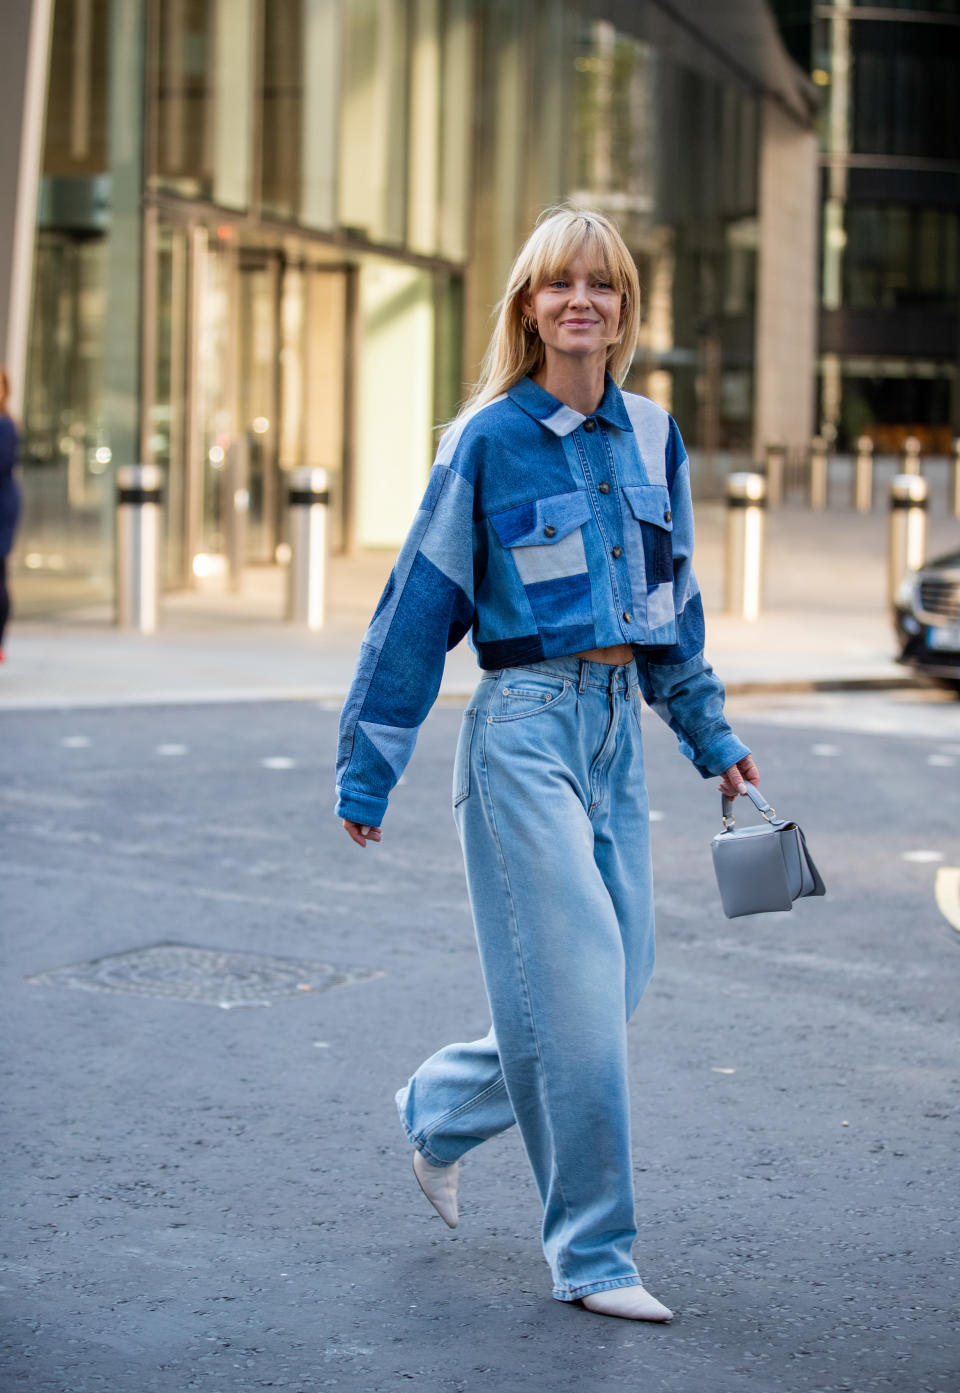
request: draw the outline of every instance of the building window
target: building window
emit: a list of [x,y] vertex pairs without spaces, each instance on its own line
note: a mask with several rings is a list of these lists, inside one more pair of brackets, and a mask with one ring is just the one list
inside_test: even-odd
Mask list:
[[254,0],[158,0],[154,33],[154,140],[150,174],[154,184],[186,197],[204,197],[230,208],[244,209],[249,203],[253,124]]
[[261,198],[264,210],[276,216],[293,219],[299,214],[301,199],[301,145],[303,86],[303,0],[270,0],[264,11],[263,77],[262,97]]
[[341,102],[341,136],[339,182],[339,221],[346,229],[372,239],[401,244],[405,241],[409,28],[409,0],[353,0],[344,14],[345,38]]
[[950,159],[960,159],[960,82],[956,81],[960,65],[960,26],[859,20],[851,26],[852,57],[851,114],[852,149],[858,153]]
[[54,7],[43,163],[44,175],[75,177],[101,174],[107,169],[107,0],[59,0]]
[[[960,0],[883,0],[883,9],[898,9],[955,15],[960,13]],[[867,6],[872,8],[875,4],[875,0],[853,0],[854,6],[859,7]]]
[[922,440],[925,451],[946,453],[950,450],[952,397],[956,387],[956,364],[924,360],[847,357],[820,362],[821,400],[826,408],[829,383],[834,402],[825,415],[838,420],[837,448],[849,450],[860,435],[869,433],[878,451],[899,454],[908,435],[916,435]]
[[956,211],[926,208],[848,204],[844,211],[842,293],[842,304],[855,309],[890,309],[912,305],[936,305],[955,299],[958,287],[958,236],[960,217]]
[[474,59],[475,29],[470,0],[413,0],[410,87],[407,243],[412,250],[427,254],[438,253],[462,261],[468,254],[467,221],[472,173],[472,147],[474,108]]
[[158,182],[184,196],[206,196],[212,191],[211,163],[212,91],[208,75],[209,57],[212,43],[210,6],[203,0],[161,0],[158,8],[156,76],[156,158],[154,174]]

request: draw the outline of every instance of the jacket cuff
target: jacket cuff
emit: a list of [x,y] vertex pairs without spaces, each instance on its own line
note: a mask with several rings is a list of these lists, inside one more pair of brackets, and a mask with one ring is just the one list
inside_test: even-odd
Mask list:
[[752,752],[729,730],[711,742],[704,745],[699,742],[694,764],[704,779],[723,774],[727,769]]
[[337,793],[336,815],[354,822],[362,826],[381,827],[387,808],[387,799],[364,794],[350,790],[338,788]]

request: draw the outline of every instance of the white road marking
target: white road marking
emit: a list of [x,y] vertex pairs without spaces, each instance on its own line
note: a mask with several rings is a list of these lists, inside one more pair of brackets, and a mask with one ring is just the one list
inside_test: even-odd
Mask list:
[[816,744],[811,747],[811,753],[816,756],[826,758],[839,756],[840,752],[839,747],[831,744]]
[[934,754],[927,757],[926,763],[931,766],[938,767],[955,767],[956,760],[953,756],[945,754]]
[[656,810],[650,810],[649,815],[649,822],[659,822],[664,820],[665,816],[663,812]]
[[262,758],[260,762],[263,768],[279,770],[287,770],[296,767],[296,761],[291,758],[280,756]]
[[935,899],[940,911],[955,930],[960,931],[960,867],[940,867],[937,872],[935,887]]
[[50,811],[81,811],[91,806],[91,800],[76,797],[72,795],[42,789],[38,790],[7,787],[0,787],[0,803],[8,803],[18,807]]
[[161,744],[154,748],[157,755],[170,757],[181,756],[187,754],[189,750],[188,745],[178,744]]
[[902,854],[902,859],[912,863],[923,864],[936,862],[943,859],[943,853],[939,851],[930,849],[919,849],[906,852]]
[[90,746],[92,742],[90,738],[85,736],[69,736],[61,739],[60,744],[66,748],[85,748]]
[[712,1066],[711,1071],[724,1075],[733,1075],[737,1071],[733,1068]]
[[927,749],[960,756],[960,703],[953,696],[935,689],[911,689],[906,692],[815,693],[793,697],[760,694],[729,699],[728,706],[738,717],[774,725],[820,729],[823,739],[835,742],[842,731],[865,735],[888,735],[920,738],[927,743]]

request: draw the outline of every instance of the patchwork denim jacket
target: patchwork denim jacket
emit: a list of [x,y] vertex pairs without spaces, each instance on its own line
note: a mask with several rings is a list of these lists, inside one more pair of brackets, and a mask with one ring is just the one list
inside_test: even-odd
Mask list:
[[418,730],[440,690],[445,654],[468,633],[481,668],[497,670],[621,643],[633,644],[643,696],[677,733],[681,749],[705,777],[720,773],[748,753],[723,718],[723,687],[703,657],[704,625],[701,599],[691,564],[693,524],[688,461],[677,426],[664,410],[645,397],[622,393],[608,375],[601,406],[589,418],[565,406],[528,378],[445,432],[423,500],[368,628],[341,718],[337,770],[338,816],[379,827],[391,792],[411,756]]

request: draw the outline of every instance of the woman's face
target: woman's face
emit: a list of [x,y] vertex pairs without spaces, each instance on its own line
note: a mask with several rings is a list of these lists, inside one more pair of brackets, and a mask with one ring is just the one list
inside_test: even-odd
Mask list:
[[617,337],[621,312],[621,295],[580,252],[560,274],[521,301],[523,312],[537,321],[539,334],[549,352],[582,357],[606,353],[607,348]]

